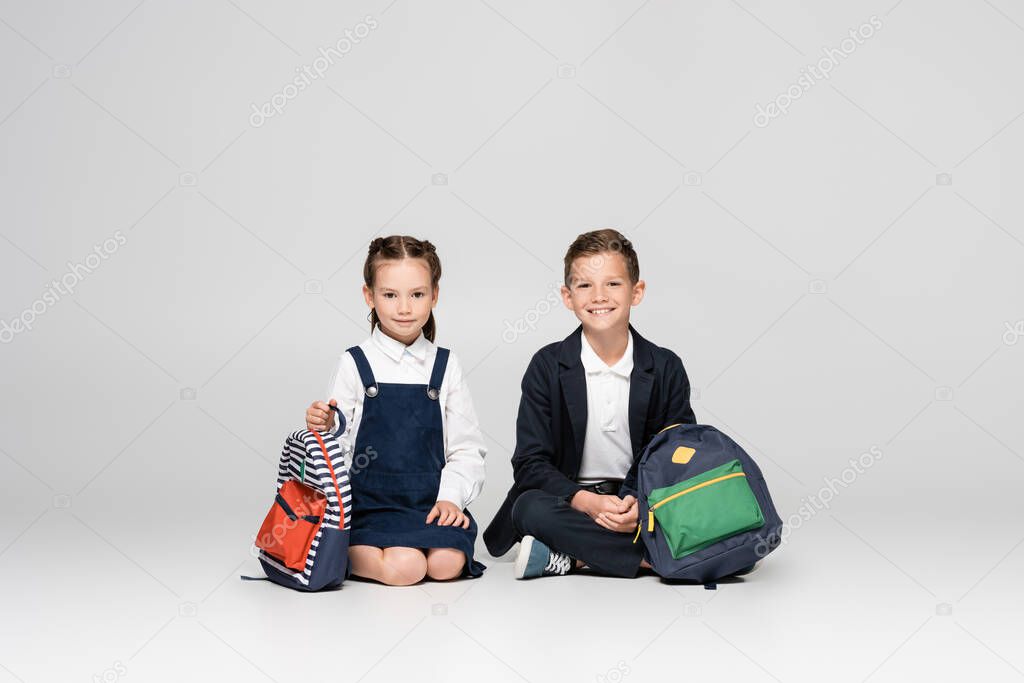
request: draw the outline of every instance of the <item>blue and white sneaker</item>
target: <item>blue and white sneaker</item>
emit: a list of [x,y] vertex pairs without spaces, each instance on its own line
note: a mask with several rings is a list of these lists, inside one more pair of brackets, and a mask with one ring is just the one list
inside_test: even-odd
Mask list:
[[516,579],[523,579],[554,575],[566,575],[573,567],[576,561],[567,554],[553,551],[542,542],[529,534],[522,538],[519,551],[514,566],[514,575]]

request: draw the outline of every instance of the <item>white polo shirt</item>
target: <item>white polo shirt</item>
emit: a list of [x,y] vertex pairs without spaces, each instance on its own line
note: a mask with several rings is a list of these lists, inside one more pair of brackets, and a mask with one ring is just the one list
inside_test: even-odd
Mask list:
[[633,459],[628,420],[628,409],[630,377],[633,367],[633,337],[629,331],[626,349],[621,359],[610,367],[598,356],[589,343],[585,334],[581,333],[581,361],[586,375],[587,395],[587,422],[581,464],[577,479],[577,483],[588,484],[606,480],[623,480],[632,465]]

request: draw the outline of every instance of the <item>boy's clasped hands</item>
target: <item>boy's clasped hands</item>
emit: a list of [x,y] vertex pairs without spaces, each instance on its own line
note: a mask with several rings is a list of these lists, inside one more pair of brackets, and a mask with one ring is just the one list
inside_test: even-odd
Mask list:
[[574,495],[571,502],[571,507],[588,515],[599,525],[612,531],[621,533],[635,531],[638,519],[638,507],[636,498],[631,495],[621,498],[615,495],[604,495],[585,490],[581,490]]

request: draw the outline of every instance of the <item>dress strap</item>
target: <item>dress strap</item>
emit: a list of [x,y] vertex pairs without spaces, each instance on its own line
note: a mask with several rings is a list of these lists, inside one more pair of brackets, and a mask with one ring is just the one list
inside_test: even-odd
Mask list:
[[438,347],[432,372],[427,392],[429,398],[437,401],[450,353],[449,349]]
[[347,353],[351,354],[356,364],[366,395],[372,398],[378,394],[378,388],[373,374],[368,361],[362,349],[358,345],[347,349]]

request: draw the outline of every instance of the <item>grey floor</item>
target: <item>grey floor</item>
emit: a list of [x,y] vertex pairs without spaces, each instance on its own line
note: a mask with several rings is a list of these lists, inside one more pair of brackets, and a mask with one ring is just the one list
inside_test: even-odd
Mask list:
[[[1021,674],[1020,634],[1022,552],[992,567],[968,561],[913,568],[942,591],[938,595],[833,519],[813,518],[791,534],[786,544],[745,578],[710,591],[698,586],[667,585],[652,576],[620,580],[581,575],[514,581],[510,562],[491,561],[483,579],[395,588],[350,580],[340,591],[315,595],[294,593],[265,582],[240,582],[238,572],[259,573],[258,563],[250,558],[233,567],[229,555],[206,539],[172,539],[162,548],[121,538],[125,523],[107,520],[102,538],[69,508],[49,510],[4,554],[3,681],[89,681],[116,672],[133,681],[313,680],[392,681],[604,681],[682,678],[801,681],[1020,680]],[[67,561],[59,568],[48,562],[57,547]],[[904,553],[888,538],[885,550],[897,557]],[[159,577],[144,567],[159,566]]]

